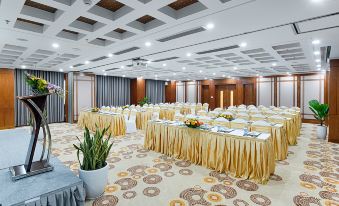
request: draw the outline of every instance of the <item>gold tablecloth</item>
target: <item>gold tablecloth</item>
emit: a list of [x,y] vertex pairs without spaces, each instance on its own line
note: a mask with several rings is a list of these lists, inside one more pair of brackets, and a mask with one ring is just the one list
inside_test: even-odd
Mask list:
[[150,119],[151,121],[152,116],[152,112],[148,112],[147,111],[143,112],[137,112],[136,117],[136,128],[140,130],[146,130],[147,123]]
[[184,115],[191,114],[191,109],[188,107],[183,107],[180,109],[180,113]]
[[173,121],[174,119],[175,114],[175,110],[173,109],[161,109],[159,113],[159,118],[165,120],[169,120]]
[[201,165],[219,172],[226,172],[233,176],[251,179],[259,183],[265,184],[269,179],[270,175],[274,173],[275,168],[274,149],[272,138],[264,140],[238,136],[227,134],[222,134],[179,126],[173,126],[152,122],[147,123],[145,142],[144,143],[145,148],[181,159],[188,160],[196,164]]
[[265,126],[251,125],[250,128],[251,131],[264,132],[269,132],[271,135],[273,142],[275,154],[275,159],[278,160],[284,160],[287,158],[288,152],[288,141],[286,135],[285,129],[283,125],[277,126]]
[[89,112],[81,111],[78,120],[78,125],[83,128],[86,126],[92,131],[95,131],[97,125],[99,129],[103,129],[109,126],[108,134],[110,133],[111,135],[116,136],[125,135],[126,131],[126,126],[124,116],[120,114],[118,115],[109,115],[101,114],[94,112]]
[[271,122],[276,123],[283,124],[286,136],[287,136],[288,144],[291,145],[296,145],[297,143],[297,126],[294,120],[295,119],[289,118],[285,118],[281,120],[279,119],[274,119],[268,118],[268,121]]

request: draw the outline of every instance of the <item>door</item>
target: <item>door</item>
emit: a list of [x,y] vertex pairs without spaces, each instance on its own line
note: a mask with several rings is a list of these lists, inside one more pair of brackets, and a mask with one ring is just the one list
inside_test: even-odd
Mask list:
[[243,97],[245,106],[246,105],[255,105],[256,103],[256,99],[254,91],[254,84],[244,84],[244,90],[243,90],[244,92]]
[[210,99],[209,86],[207,85],[202,85],[201,98],[201,103],[206,103],[210,104]]
[[228,84],[230,85],[224,85],[216,86],[216,106],[222,108],[232,106],[235,104],[236,94],[236,85],[232,84]]

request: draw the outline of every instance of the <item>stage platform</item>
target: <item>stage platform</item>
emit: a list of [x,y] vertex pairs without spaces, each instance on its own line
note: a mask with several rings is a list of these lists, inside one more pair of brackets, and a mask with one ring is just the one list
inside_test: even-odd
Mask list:
[[[49,206],[66,205],[71,206],[84,205],[84,193],[83,182],[66,167],[55,157],[52,157],[50,161],[54,168],[53,171],[21,179],[14,182],[11,180],[11,176],[8,167],[24,163],[30,137],[29,130],[28,128],[16,128],[18,129],[6,130],[1,130],[0,133],[0,206],[21,205],[36,206],[34,205]],[[34,158],[36,160],[40,157],[42,146],[37,144],[37,152]]]

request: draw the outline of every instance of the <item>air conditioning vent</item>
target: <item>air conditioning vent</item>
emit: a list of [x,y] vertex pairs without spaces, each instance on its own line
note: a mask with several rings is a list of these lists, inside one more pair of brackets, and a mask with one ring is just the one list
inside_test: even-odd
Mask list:
[[114,53],[114,55],[119,55],[130,52],[140,49],[139,47],[132,47],[124,50],[122,50],[118,52]]
[[217,52],[228,50],[239,48],[239,46],[237,45],[232,45],[234,46],[230,46],[221,48],[214,49],[212,50],[200,51],[202,52],[197,52],[197,54],[205,54]]
[[94,62],[102,60],[108,58],[107,56],[104,56],[100,57],[90,60],[92,62]]
[[186,36],[201,32],[206,30],[206,29],[202,27],[200,27],[192,29],[182,32],[169,36],[165,37],[161,39],[159,39],[156,41],[164,42],[180,38]]
[[180,57],[170,57],[168,58],[160,59],[152,61],[153,62],[159,62],[171,60],[179,58]]

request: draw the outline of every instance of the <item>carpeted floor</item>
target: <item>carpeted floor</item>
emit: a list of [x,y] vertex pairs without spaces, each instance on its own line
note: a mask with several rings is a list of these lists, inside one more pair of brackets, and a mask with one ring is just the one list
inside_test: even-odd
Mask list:
[[[113,150],[108,159],[110,168],[109,175],[109,184],[106,188],[103,196],[94,201],[93,205],[120,205],[137,206],[141,205],[150,206],[222,205],[234,205],[238,206],[257,205],[289,206],[294,205],[306,206],[310,205],[339,206],[339,200],[339,144],[333,144],[315,139],[316,127],[311,124],[303,124],[301,135],[298,140],[298,145],[289,147],[289,155],[286,161],[277,161],[275,174],[271,176],[269,183],[265,185],[260,185],[248,180],[235,178],[215,172],[200,166],[194,165],[189,162],[178,160],[143,148],[144,134],[140,132],[115,139]],[[53,154],[77,174],[78,164],[73,143],[77,143],[76,136],[82,137],[84,131],[75,125],[64,123],[50,125],[53,138]],[[86,205],[91,205],[93,201],[88,201]]]

